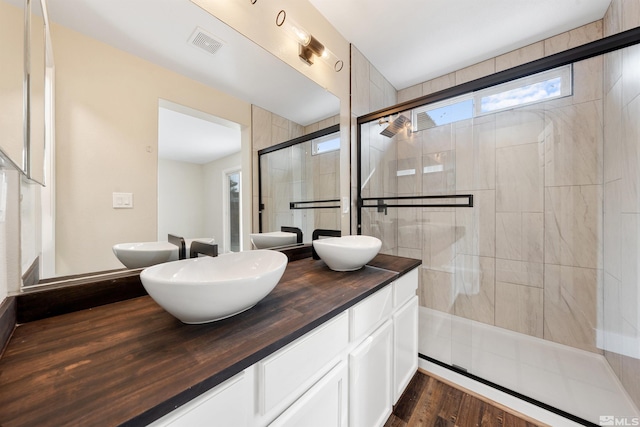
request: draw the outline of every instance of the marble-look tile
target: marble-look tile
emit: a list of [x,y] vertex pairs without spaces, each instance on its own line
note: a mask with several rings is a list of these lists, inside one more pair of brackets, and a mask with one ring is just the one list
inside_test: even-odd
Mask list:
[[603,141],[604,171],[604,182],[609,182],[622,179],[622,153],[623,149],[622,132],[623,111],[622,106],[622,92],[621,94],[622,85],[619,79],[605,97],[604,108],[604,137]]
[[454,86],[457,84],[456,79],[456,73],[450,73],[445,75],[444,75],[422,83],[422,96],[428,95]]
[[622,366],[620,378],[625,389],[636,405],[636,406],[640,407],[640,359],[621,355]]
[[[605,351],[610,352],[615,352],[620,353],[623,346],[623,334],[622,336],[623,320],[620,310],[620,290],[621,282],[606,272],[605,271],[604,276],[603,303],[603,324],[602,324],[604,335],[602,343]],[[616,372],[620,373],[620,366],[616,367],[612,366]]]
[[454,194],[456,189],[456,170],[455,153],[457,152],[452,150],[424,155],[422,161],[422,168],[421,173],[423,182],[422,183],[423,194],[428,195]]
[[423,266],[431,270],[435,270],[453,273],[454,267],[456,235],[455,220],[456,216],[455,212],[435,212],[425,209],[422,214],[423,219],[422,228],[422,256]]
[[447,151],[455,149],[455,141],[451,124],[446,124],[448,125],[439,126],[427,129],[418,133],[422,135],[422,148],[423,154],[436,153]]
[[601,102],[594,101],[546,111],[546,126],[553,131],[545,139],[545,186],[553,186],[601,184],[603,180],[603,135],[602,131],[603,113]]
[[535,143],[542,141],[544,137],[544,110],[538,106],[530,106],[521,108],[499,112],[495,114],[495,126],[496,148],[502,148],[511,146]]
[[[422,236],[422,209],[418,208],[412,209],[398,209],[397,216],[398,244],[398,248],[416,249],[421,250],[423,241]],[[422,256],[419,257],[421,260]]]
[[495,325],[501,327],[532,336],[542,338],[543,336],[543,289],[500,282],[496,281],[495,308]]
[[254,105],[252,105],[252,141],[254,150],[259,150],[271,146],[271,113],[268,111]]
[[492,190],[483,190],[479,191],[470,192],[474,198],[474,206],[471,208],[457,208],[455,212],[456,216],[456,253],[461,254],[491,257],[495,257],[495,245],[496,191]]
[[621,229],[623,230],[621,238],[621,263],[620,268],[621,272],[620,301],[620,314],[624,320],[628,322],[637,329],[640,329],[640,309],[638,305],[640,297],[640,214],[621,214]]
[[351,95],[352,110],[357,116],[361,116],[370,112],[369,107],[370,102],[369,95],[370,85],[369,62],[359,50],[353,46],[351,46],[351,77],[352,97]]
[[545,193],[545,247],[544,251],[546,263],[589,268],[602,268],[602,231],[603,225],[602,210],[602,185],[597,185],[584,186],[547,187]]
[[502,71],[520,65],[539,59],[544,57],[544,42],[541,41],[524,47],[499,56],[495,58],[496,64],[496,72]]
[[573,48],[602,38],[603,31],[602,26],[602,19],[594,22],[544,40],[545,46],[545,56],[547,56]]
[[271,142],[270,146],[276,145],[280,143],[284,142],[290,139],[289,135],[289,131],[288,127],[283,128],[276,125],[271,125]]
[[607,37],[621,32],[622,24],[622,14],[621,16],[622,9],[620,0],[612,0],[607,10],[603,19],[603,36]]
[[495,137],[495,124],[492,116],[483,117],[483,122],[479,124],[474,121],[473,126],[456,127],[455,132],[456,166],[456,186],[459,191],[474,190],[495,189],[496,162]]
[[544,264],[540,262],[532,262],[509,260],[497,258],[496,261],[496,281],[507,283],[530,286],[535,287],[542,288],[544,283]]
[[598,312],[602,289],[602,270],[554,265],[546,265],[545,270],[544,305],[544,338],[556,342],[589,351],[601,353],[597,346],[596,339],[596,331],[598,327]]
[[495,59],[494,58],[488,60],[480,62],[471,66],[462,69],[455,72],[455,81],[457,85],[481,78],[495,73]]
[[369,102],[368,111],[370,112],[379,110],[385,108],[385,97],[384,88],[381,88],[375,85],[371,84],[369,88]]
[[603,267],[606,272],[617,279],[621,279],[621,248],[622,234],[623,230],[621,224],[621,199],[622,195],[620,191],[621,185],[621,180],[617,180],[605,184],[604,191],[603,235]]
[[412,100],[418,98],[422,96],[422,84],[417,84],[408,88],[402,89],[397,92],[398,103],[400,103]]
[[622,24],[621,31],[629,30],[640,26],[640,5],[637,0],[621,0],[622,14]]
[[622,143],[622,190],[621,210],[625,213],[640,213],[640,116],[640,96],[625,106],[623,106],[622,126],[622,132],[623,136]]
[[617,51],[610,52],[604,55],[604,71],[603,73],[604,77],[603,90],[605,94],[610,91],[614,84],[621,78],[622,72],[622,50],[615,50]]
[[410,248],[398,247],[398,256],[416,259],[420,259],[422,255],[422,253],[421,249],[414,249]]
[[458,255],[455,260],[456,299],[454,305],[454,314],[469,319],[493,325],[494,319],[495,272],[495,258],[471,256],[467,255]]
[[543,212],[544,171],[543,165],[544,161],[543,143],[534,143],[496,149],[496,211],[501,212]]
[[445,272],[431,270],[420,266],[420,281],[418,290],[419,302],[420,306],[429,308],[447,313],[452,313],[455,299],[455,278],[454,274]]
[[640,45],[633,45],[622,50],[622,100],[623,106],[628,105],[632,100],[637,99],[638,95],[640,95],[640,78],[638,78],[638,71],[640,68]]
[[496,212],[496,257],[508,260],[526,261],[540,263],[544,262],[544,217],[543,213],[520,213],[514,212],[506,213]]
[[398,195],[405,196],[412,195],[417,196],[422,194],[422,160],[421,155],[417,157],[407,158],[398,158],[397,163],[396,179],[397,183],[397,191]]
[[369,71],[371,84],[381,89],[384,89],[386,79],[384,77],[374,66],[370,64],[369,67]]

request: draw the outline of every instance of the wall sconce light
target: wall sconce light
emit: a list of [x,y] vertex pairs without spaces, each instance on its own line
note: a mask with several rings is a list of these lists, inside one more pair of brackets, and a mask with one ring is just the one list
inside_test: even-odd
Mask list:
[[276,18],[276,25],[284,30],[287,35],[297,41],[299,46],[299,56],[302,61],[309,65],[313,65],[315,56],[319,58],[337,72],[341,71],[344,65],[343,61],[338,58],[318,40],[291,18],[287,18],[286,12],[281,9]]

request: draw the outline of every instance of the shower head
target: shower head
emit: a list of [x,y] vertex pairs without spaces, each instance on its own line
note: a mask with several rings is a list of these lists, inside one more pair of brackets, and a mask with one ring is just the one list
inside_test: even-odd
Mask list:
[[402,129],[409,126],[411,122],[408,118],[401,114],[400,116],[390,122],[389,126],[383,130],[380,134],[385,136],[391,138],[397,134]]

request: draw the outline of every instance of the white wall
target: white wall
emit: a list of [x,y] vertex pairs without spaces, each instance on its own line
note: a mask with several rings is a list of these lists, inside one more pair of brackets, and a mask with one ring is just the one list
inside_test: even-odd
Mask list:
[[[204,209],[205,215],[204,221],[205,225],[204,229],[206,237],[214,237],[219,246],[219,252],[227,252],[229,248],[225,247],[224,232],[224,217],[223,213],[224,207],[223,189],[226,189],[225,185],[224,174],[227,170],[241,167],[241,153],[239,152],[210,163],[203,166],[205,203]],[[243,172],[242,179],[242,185],[246,188],[251,182]],[[243,229],[243,235],[249,234],[249,230]],[[243,210],[250,207],[242,206]]]
[[203,236],[204,232],[205,205],[204,198],[204,177],[203,166],[198,164],[162,159],[158,159],[158,231],[157,240],[162,241],[167,240],[167,234],[169,233],[187,238]]
[[[240,152],[231,155],[203,165],[163,159],[159,159],[158,166],[158,205],[159,209],[158,220],[158,241],[167,240],[167,233],[178,235],[186,238],[205,237],[214,237],[219,245],[220,252],[229,250],[224,247],[223,215],[224,205],[223,200],[224,172],[233,168],[240,168],[242,159]],[[246,181],[242,185],[249,185]]]

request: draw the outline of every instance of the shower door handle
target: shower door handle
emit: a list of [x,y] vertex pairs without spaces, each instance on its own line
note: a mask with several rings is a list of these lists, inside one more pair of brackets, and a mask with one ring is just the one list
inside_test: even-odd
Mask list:
[[384,203],[384,200],[379,198],[377,208],[377,212],[380,213],[384,212],[385,215],[387,215],[387,211],[388,205]]

